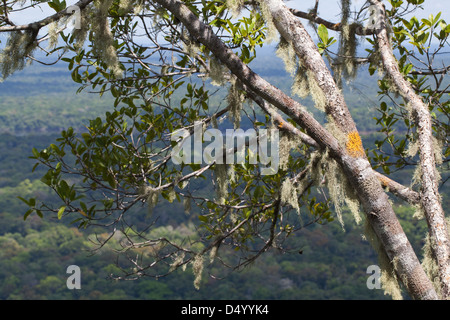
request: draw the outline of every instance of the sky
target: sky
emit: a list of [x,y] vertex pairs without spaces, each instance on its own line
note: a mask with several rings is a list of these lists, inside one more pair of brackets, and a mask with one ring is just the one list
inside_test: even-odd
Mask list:
[[[425,0],[425,3],[423,4],[424,10],[416,11],[418,12],[414,13],[422,18],[428,17],[430,13],[435,15],[439,12],[442,12],[442,18],[448,22],[446,23],[450,23],[450,0]],[[339,20],[340,5],[340,1],[336,0],[319,0],[319,14],[322,18],[327,19],[338,22]],[[309,9],[314,7],[315,0],[289,0],[285,3],[290,7],[305,11],[305,8]],[[365,0],[352,0],[352,9],[359,9],[365,2]],[[387,3],[387,0],[382,2]],[[403,1],[406,3],[406,0]]]
[[[418,10],[413,14],[421,18],[426,18],[431,14],[437,15],[438,11],[442,13],[441,18],[450,24],[450,0],[425,0],[425,3],[423,4],[424,10]],[[10,19],[16,24],[24,24],[39,20],[55,13],[48,5],[44,4],[40,8],[30,9],[13,14],[10,15]],[[320,0],[319,5],[319,16],[327,20],[334,22],[339,22],[340,4],[341,0]],[[290,7],[305,11],[313,8],[315,4],[315,0],[285,0],[286,4]],[[359,9],[365,2],[365,0],[352,0],[352,9],[355,11]],[[67,5],[74,5],[78,0],[66,0]],[[0,35],[3,40],[5,35]],[[385,4],[388,1],[384,0]]]
[[[450,24],[450,0],[426,0],[423,6],[425,10],[420,10],[415,14],[422,18],[426,17],[430,14],[437,14],[438,12],[442,12],[442,18]],[[18,24],[21,24],[44,18],[46,16],[54,13],[55,12],[46,5],[42,5],[42,9],[36,9],[18,13],[16,16],[12,15],[11,19]],[[339,20],[340,5],[340,0],[320,0],[319,5],[319,15],[323,18],[338,22]],[[286,4],[290,7],[306,11],[314,6],[316,0],[287,0]],[[365,0],[353,0],[352,3],[353,8],[360,8],[365,2]],[[72,5],[76,3],[76,0],[66,0],[67,5]]]

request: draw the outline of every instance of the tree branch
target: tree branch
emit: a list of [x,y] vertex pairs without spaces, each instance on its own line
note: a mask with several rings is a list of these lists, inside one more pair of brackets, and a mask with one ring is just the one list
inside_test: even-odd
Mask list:
[[437,261],[442,288],[441,292],[442,298],[446,299],[450,297],[450,244],[447,224],[445,219],[445,215],[440,201],[440,197],[438,189],[438,180],[436,174],[436,165],[433,144],[434,139],[432,131],[432,121],[428,106],[423,102],[421,97],[417,95],[409,83],[403,76],[399,70],[398,64],[391,47],[386,26],[386,18],[383,4],[377,0],[371,0],[372,4],[377,6],[379,11],[383,17],[383,21],[380,21],[380,28],[377,30],[376,37],[378,48],[382,61],[384,70],[391,79],[396,89],[406,102],[412,108],[414,117],[417,127],[420,160],[421,180],[422,187],[420,192],[421,196],[421,202],[427,221],[432,241],[432,245]]
[[[356,157],[348,153],[340,146],[339,142],[294,100],[255,73],[236,56],[214,33],[210,26],[204,24],[181,2],[177,0],[154,0],[174,14],[189,31],[192,37],[207,47],[222,63],[226,65],[235,76],[259,96],[292,118],[312,138],[323,148],[328,148],[329,152],[341,165],[348,179],[357,191],[369,221],[379,238],[391,262],[395,259],[398,272],[413,298],[418,299],[436,299],[437,295],[419,262],[387,198],[367,159]],[[274,9],[280,9],[284,12],[289,10],[279,0],[275,4],[272,0],[269,5],[274,5]],[[286,23],[291,28],[295,26],[290,23]],[[293,19],[297,20],[291,13]]]
[[[45,18],[41,20],[34,22],[26,24],[0,27],[0,32],[10,32],[15,31],[30,30],[39,31],[43,27],[53,22],[57,21],[64,16],[73,14],[69,12],[68,13],[67,8],[63,10]],[[82,10],[94,0],[79,0],[74,6],[78,7]]]

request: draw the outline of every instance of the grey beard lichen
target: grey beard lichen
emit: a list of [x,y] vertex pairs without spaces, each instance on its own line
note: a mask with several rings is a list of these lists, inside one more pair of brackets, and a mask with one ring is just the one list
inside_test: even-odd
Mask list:
[[209,258],[210,263],[211,265],[214,261],[217,255],[219,246],[217,245],[216,245],[212,247],[210,251]]
[[188,197],[184,197],[183,202],[183,206],[185,214],[190,214],[191,210],[191,199]]
[[295,73],[293,85],[291,89],[292,93],[300,97],[300,98],[304,98],[311,95],[315,107],[320,111],[325,112],[327,100],[323,91],[320,87],[317,82],[314,74],[312,70],[307,69],[300,64],[299,64]]
[[245,0],[226,0],[226,4],[227,8],[231,11],[232,15],[232,18],[236,19],[239,15],[244,5]]
[[195,278],[194,281],[194,286],[198,291],[200,287],[200,282],[201,282],[204,265],[204,259],[202,255],[198,254],[193,258],[192,267]]
[[300,214],[300,208],[298,198],[297,188],[294,185],[292,181],[289,177],[286,177],[282,184],[281,189],[281,194],[280,199],[282,204],[286,204],[291,206],[294,209]]
[[292,43],[287,41],[282,37],[281,38],[276,50],[276,55],[280,58],[281,58],[284,63],[286,71],[292,75],[294,75],[296,71],[297,67],[297,55],[296,55],[294,47]]
[[292,135],[288,133],[283,133],[281,136],[279,143],[279,169],[284,170],[288,170],[289,158],[291,150],[295,148],[302,143],[298,136]]
[[432,283],[437,294],[441,297],[441,289],[439,273],[438,264],[437,266],[436,260],[433,254],[432,243],[431,237],[428,233],[424,240],[423,253],[423,259],[421,264],[425,272]]
[[92,32],[94,37],[92,50],[93,54],[99,58],[104,62],[115,77],[120,78],[123,72],[121,68],[114,43],[114,39],[109,26],[108,14],[109,9],[113,2],[112,0],[107,0],[103,1],[95,1],[96,11],[94,12],[94,16],[91,22],[92,24]]
[[444,144],[444,140],[447,138],[445,136],[441,137],[432,136],[433,141],[433,145],[432,143],[434,155],[435,157],[435,161],[437,165],[441,165],[442,164],[445,157],[443,153]]
[[340,41],[339,55],[342,57],[343,67],[343,74],[346,79],[353,79],[357,76],[356,53],[358,44],[358,40],[356,36],[356,29],[360,26],[354,22],[353,24],[346,24],[342,26],[342,31]]
[[[335,212],[343,230],[345,230],[343,215],[343,208],[345,204],[352,214],[356,224],[360,223],[362,219],[360,213],[360,202],[358,197],[350,183],[346,177],[340,165],[333,159],[329,155],[327,150],[324,152],[314,154],[314,157],[320,157],[316,166],[311,167],[311,176],[316,185],[323,182],[326,186],[335,209]],[[315,160],[311,159],[311,161],[317,162]],[[323,169],[323,178],[321,172]]]
[[220,62],[217,58],[213,57],[211,57],[209,61],[209,75],[211,79],[211,83],[216,86],[222,86],[226,83],[226,79],[225,75],[226,75],[228,69],[220,63]]
[[25,67],[27,57],[32,55],[37,46],[36,37],[36,33],[32,31],[15,31],[10,34],[5,47],[0,54],[1,74],[3,79],[5,79],[16,71],[21,70]]
[[239,128],[241,119],[241,113],[243,106],[244,100],[244,96],[239,89],[239,84],[237,79],[234,76],[231,80],[231,84],[228,91],[227,100],[229,110],[228,113],[229,119],[233,124],[235,129]]
[[307,76],[310,93],[314,102],[314,106],[319,110],[323,112],[325,112],[326,104],[327,104],[327,100],[323,91],[318,84],[315,78],[315,77],[314,73],[310,70],[307,71]]
[[48,25],[48,43],[47,50],[52,50],[57,46],[58,42],[58,37],[60,29],[60,22],[58,21],[54,21]]
[[301,98],[306,98],[310,93],[308,78],[307,71],[302,65],[299,65],[295,73],[293,84],[291,89],[292,93],[293,94],[298,96]]
[[151,214],[158,201],[159,196],[161,192],[159,189],[154,188],[150,186],[143,186],[139,189],[139,193],[142,198],[144,198],[147,204],[148,208],[149,214]]
[[377,253],[378,255],[379,266],[381,270],[381,276],[380,281],[385,294],[386,295],[391,295],[393,300],[402,300],[403,298],[395,270],[395,263],[394,261],[391,263],[383,248],[383,247],[370,224],[366,218],[364,226],[365,237],[369,242]]
[[[119,13],[123,15],[130,13],[132,11],[135,4],[134,5],[134,1],[130,0],[120,0],[119,5]],[[138,2],[140,2],[139,0]]]
[[342,87],[342,75],[346,80],[351,80],[355,78],[357,74],[356,55],[358,44],[358,40],[356,32],[357,30],[363,27],[357,23],[349,23],[350,15],[350,10],[351,0],[341,0],[341,20],[340,25],[341,31],[339,39],[338,55],[333,64],[333,69],[336,83],[340,87]]
[[228,194],[228,178],[227,165],[225,164],[215,164],[214,168],[214,172],[216,177],[216,186],[217,200],[220,204],[224,204],[226,198]]
[[[423,253],[423,259],[421,264],[424,270],[428,277],[431,281],[438,296],[438,297],[442,297],[441,288],[441,282],[439,274],[439,269],[433,249],[434,245],[433,240],[428,232],[424,240]],[[446,218],[445,222],[449,233],[450,238],[450,218]]]
[[197,54],[201,51],[200,45],[195,41],[193,39],[185,28],[183,28],[181,38],[183,42],[183,51],[187,53],[188,56],[192,58],[196,58]]
[[273,22],[273,18],[267,5],[265,1],[261,0],[256,0],[259,2],[260,6],[259,6],[261,14],[263,18],[266,23],[267,32],[266,33],[266,43],[268,44],[272,42],[278,38],[278,31],[274,23]]
[[169,272],[173,272],[174,271],[182,265],[183,265],[185,256],[185,252],[182,251],[177,253],[173,256],[173,261],[171,265],[170,263],[170,267]]
[[74,40],[74,48],[78,51],[82,49],[86,40],[88,36],[88,34],[91,28],[91,22],[93,19],[93,12],[92,8],[89,6],[84,9],[82,14],[80,16],[81,20],[80,21],[80,29],[73,29],[72,32]]

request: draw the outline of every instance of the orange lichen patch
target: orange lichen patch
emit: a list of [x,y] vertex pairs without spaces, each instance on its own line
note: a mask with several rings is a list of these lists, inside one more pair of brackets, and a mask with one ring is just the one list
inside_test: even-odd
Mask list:
[[389,179],[385,178],[387,177],[381,176],[378,178],[381,183],[383,187],[388,187],[389,183]]
[[347,140],[346,149],[350,156],[355,157],[353,158],[363,157],[366,155],[365,154],[360,136],[359,136],[358,132],[354,131],[350,132],[347,136]]

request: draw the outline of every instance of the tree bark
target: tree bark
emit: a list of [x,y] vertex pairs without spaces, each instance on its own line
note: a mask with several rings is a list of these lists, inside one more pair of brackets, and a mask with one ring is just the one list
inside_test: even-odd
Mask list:
[[428,224],[432,247],[436,260],[439,272],[441,287],[441,295],[444,300],[450,298],[450,245],[448,229],[438,190],[438,183],[435,156],[433,145],[434,138],[432,132],[432,119],[427,105],[423,102],[421,97],[417,95],[409,83],[403,76],[399,70],[398,64],[393,53],[386,26],[386,20],[384,7],[380,1],[376,0],[371,0],[372,4],[377,6],[380,13],[382,13],[383,20],[379,22],[379,29],[376,30],[376,38],[384,69],[387,74],[394,84],[395,88],[412,110],[417,129],[419,148],[421,179],[421,189],[419,193],[423,210]]
[[323,148],[327,148],[332,156],[340,163],[349,180],[357,191],[369,222],[377,234],[390,260],[395,260],[399,277],[405,285],[413,299],[436,299],[437,295],[431,283],[426,275],[398,221],[385,193],[367,160],[359,154],[348,153],[346,148],[342,148],[339,142],[312,117],[303,108],[299,103],[276,88],[256,74],[235,55],[214,33],[210,26],[204,24],[181,2],[177,0],[154,0],[174,14],[189,31],[192,37],[207,47],[221,62],[227,66],[232,73],[255,93],[289,116],[300,126]]
[[[53,22],[57,21],[66,15],[70,15],[71,13],[67,11],[68,8],[65,9],[43,19],[36,22],[21,25],[17,25],[7,26],[0,27],[0,32],[8,32],[26,30],[39,30],[43,27]],[[71,7],[77,7],[82,10],[95,0],[80,0]]]

